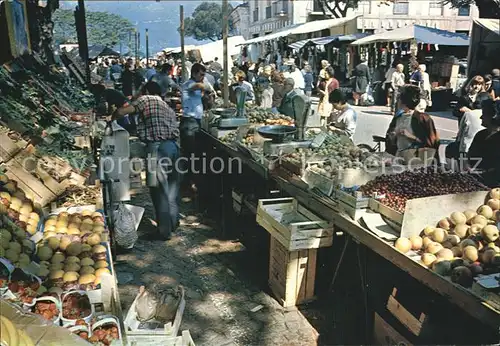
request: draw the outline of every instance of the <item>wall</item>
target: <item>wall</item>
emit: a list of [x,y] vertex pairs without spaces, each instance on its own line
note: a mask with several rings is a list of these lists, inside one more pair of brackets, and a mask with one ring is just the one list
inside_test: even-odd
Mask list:
[[[370,32],[382,32],[414,23],[445,30],[466,32],[470,30],[472,23],[472,18],[478,18],[478,9],[474,6],[470,6],[470,16],[459,16],[459,10],[448,5],[442,5],[440,0],[408,0],[408,14],[394,14],[394,4],[378,6],[381,0],[367,0],[359,3],[358,9],[349,10],[347,16],[360,15],[357,22],[357,29],[362,32],[363,28]],[[249,0],[248,31],[246,35],[242,32],[243,36],[247,39],[254,37],[254,35],[261,36],[289,25],[303,23],[315,19],[325,19],[318,17],[319,12],[314,10],[314,0],[282,0],[278,1],[258,0]],[[281,17],[275,12],[285,7],[287,8],[286,15]],[[271,7],[271,18],[266,18],[266,7]],[[254,9],[258,9],[258,21],[253,21]],[[402,0],[400,0],[397,9],[403,9],[405,5],[401,5]]]
[[381,1],[375,0],[360,2],[358,9],[351,11],[362,16],[358,20],[358,30],[363,29],[378,32],[394,29],[415,23],[421,25],[451,31],[469,31],[472,24],[472,18],[478,18],[478,9],[474,6],[470,7],[469,16],[459,16],[459,10],[448,5],[442,5],[440,0],[433,1],[427,0],[412,0],[408,1],[408,14],[396,14],[395,7],[401,10],[405,8],[403,4],[378,5]]

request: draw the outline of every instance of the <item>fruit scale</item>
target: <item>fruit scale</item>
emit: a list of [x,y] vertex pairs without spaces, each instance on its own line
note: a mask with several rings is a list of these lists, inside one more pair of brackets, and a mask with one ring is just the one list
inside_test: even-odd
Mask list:
[[[321,133],[313,140],[304,140],[305,134],[305,127],[311,106],[310,102],[300,103],[304,106],[284,109],[280,109],[280,112],[285,115],[293,118],[295,122],[295,126],[277,125],[270,125],[261,127],[257,130],[260,135],[267,139],[264,143],[264,155],[277,156],[294,152],[296,149],[300,148],[319,147],[327,136],[323,133]],[[301,95],[297,95],[294,97],[304,97]]]
[[204,121],[211,134],[218,138],[223,136],[239,127],[239,126],[248,124],[248,120],[245,114],[245,106],[246,92],[241,90],[236,93],[237,101],[236,108],[218,108],[212,109]]

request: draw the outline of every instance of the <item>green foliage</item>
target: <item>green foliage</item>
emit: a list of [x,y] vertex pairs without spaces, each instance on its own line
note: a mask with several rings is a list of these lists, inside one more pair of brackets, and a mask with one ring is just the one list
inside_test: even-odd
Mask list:
[[[87,33],[89,46],[100,44],[112,48],[121,42],[129,45],[130,37],[134,30],[134,25],[128,19],[124,18],[119,15],[106,12],[97,12],[87,11],[86,15]],[[65,10],[59,9],[54,12],[52,19],[54,23],[54,39],[60,43],[77,43],[77,38],[73,10]]]
[[318,4],[321,6],[323,13],[327,14],[331,14],[335,18],[341,18],[346,17],[348,9],[354,9],[358,7],[359,0],[318,0]]
[[[195,9],[191,17],[185,19],[184,26],[185,32],[185,36],[189,36],[201,41],[204,40],[209,40],[216,41],[222,39],[223,22],[222,18],[223,18],[222,8],[221,4],[214,2],[203,2]],[[229,33],[233,32],[233,24],[231,18],[229,18]],[[229,13],[232,9],[231,4],[229,6]]]

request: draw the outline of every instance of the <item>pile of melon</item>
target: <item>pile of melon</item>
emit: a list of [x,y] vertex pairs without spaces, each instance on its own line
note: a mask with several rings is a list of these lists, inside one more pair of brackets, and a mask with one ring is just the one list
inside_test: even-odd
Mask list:
[[412,250],[422,253],[420,259],[422,264],[430,268],[438,274],[444,276],[450,276],[452,281],[466,287],[470,287],[473,282],[473,277],[479,275],[500,272],[500,237],[498,225],[500,221],[500,188],[495,188],[489,192],[485,204],[480,206],[477,210],[468,210],[461,212],[454,212],[449,216],[439,221],[436,226],[427,226],[420,235],[409,238],[399,237],[395,243],[395,248],[404,253],[408,253]]
[[18,189],[16,181],[9,179],[5,174],[0,174],[0,215],[5,215],[20,228],[32,235],[37,231],[40,218],[40,213],[41,207],[35,203],[32,202],[31,196],[27,196],[22,190]]
[[0,257],[3,257],[7,259],[17,268],[26,268],[30,263],[35,250],[35,243],[28,238],[26,232],[22,229],[11,224],[7,224],[4,220],[0,220]]

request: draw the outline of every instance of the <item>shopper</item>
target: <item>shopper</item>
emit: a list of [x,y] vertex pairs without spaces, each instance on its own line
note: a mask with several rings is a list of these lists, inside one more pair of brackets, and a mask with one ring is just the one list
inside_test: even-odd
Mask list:
[[338,89],[334,89],[329,95],[329,102],[333,108],[337,112],[332,112],[328,120],[330,130],[336,133],[342,134],[348,136],[352,140],[356,129],[357,119],[357,114],[355,110],[347,103],[347,99],[344,93]]
[[313,79],[314,79],[311,68],[307,63],[302,71],[304,78],[304,82],[305,86],[304,91],[306,95],[309,99],[312,95],[313,85]]
[[203,105],[203,94],[211,92],[212,88],[203,82],[205,77],[206,69],[202,64],[196,63],[192,65],[190,79],[182,85],[182,99],[183,113],[180,124],[180,138],[182,151],[182,155],[186,158],[186,163],[189,167],[183,167],[183,171],[186,175],[186,183],[190,183],[191,189],[196,190],[195,178],[193,168],[197,171],[193,166],[196,162],[195,158],[196,152],[196,136],[199,131],[204,110]]
[[145,79],[146,81],[150,81],[151,79],[157,72],[153,65],[151,63],[147,65],[147,67],[145,75]]
[[307,101],[305,95],[300,90],[296,88],[295,83],[293,78],[286,78],[284,82],[284,89],[285,95],[278,110],[281,113],[290,116],[297,122],[303,116],[306,109]]
[[[254,90],[252,84],[247,81],[246,80],[246,76],[244,72],[240,70],[236,73],[235,77],[236,79],[236,83],[232,85],[232,87],[235,92],[239,91],[243,91],[247,93],[246,94],[245,102],[250,102],[254,101],[255,97]],[[238,102],[238,100],[235,101]]]
[[405,76],[403,72],[404,68],[404,64],[399,64],[396,66],[396,70],[392,73],[391,80],[391,87],[393,91],[393,95],[392,99],[391,110],[392,115],[395,115],[395,113],[397,109],[397,105],[399,98],[400,93],[400,89],[405,85]]
[[124,95],[128,97],[133,95],[134,86],[135,80],[135,75],[133,70],[133,66],[132,66],[127,63],[121,77],[122,84],[122,88]]
[[482,125],[486,128],[478,132],[475,136],[468,153],[469,163],[471,167],[482,171],[482,177],[486,185],[493,187],[500,186],[500,100],[495,100],[489,99],[482,102]]
[[338,80],[334,78],[334,68],[328,65],[325,69],[325,81],[323,90],[319,89],[319,93],[321,98],[320,102],[318,106],[318,112],[320,116],[321,121],[323,125],[326,124],[327,119],[329,118],[332,111],[332,105],[329,101],[329,97],[331,93],[335,90],[339,88],[339,84]]
[[408,156],[408,150],[417,150],[423,148],[429,148],[437,150],[439,147],[439,138],[433,120],[428,114],[414,110],[420,102],[420,90],[419,86],[407,85],[400,89],[399,102],[401,106],[402,112],[394,117],[389,127],[388,134],[388,141],[396,144],[397,149],[395,154],[399,156]]
[[118,63],[116,60],[112,60],[112,64],[110,68],[110,76],[112,81],[117,82],[121,77],[122,72],[122,68]]
[[462,158],[466,158],[471,144],[476,134],[483,129],[481,118],[482,113],[481,108],[482,102],[492,98],[487,92],[482,92],[477,97],[474,107],[471,111],[465,112],[460,122],[458,131],[456,141],[447,145],[445,153],[447,158],[456,160],[460,160]]
[[456,117],[458,118],[459,124],[464,113],[481,106],[478,102],[475,106],[477,96],[480,92],[484,91],[484,79],[481,75],[477,75],[470,80],[464,87],[460,92],[460,96],[458,98],[457,103],[452,113]]
[[496,100],[500,100],[500,69],[493,69],[491,75],[492,73],[492,90],[494,93],[494,94],[493,98]]
[[360,63],[355,67],[354,74],[355,79],[354,80],[354,90],[353,94],[355,106],[359,104],[359,100],[367,91],[369,83],[371,77],[369,69],[366,58],[362,58]]
[[179,157],[179,148],[176,142],[179,136],[179,127],[175,113],[161,98],[161,87],[155,82],[147,82],[143,89],[142,94],[133,105],[120,108],[114,114],[114,119],[130,114],[139,113],[137,130],[140,140],[146,143],[148,156],[147,163],[147,183],[150,188],[151,198],[155,209],[157,226],[160,235],[165,239],[170,239],[172,232],[177,228],[179,220],[179,211],[177,201],[179,192],[180,176],[176,168]]
[[210,65],[210,69],[215,72],[221,75],[223,71],[223,69],[221,65],[218,61],[218,57],[215,57],[213,62]]
[[286,93],[284,89],[284,78],[283,73],[276,71],[275,71],[272,76],[272,87],[273,91],[272,108],[272,112],[275,114],[279,113],[278,112],[278,107],[280,106],[283,99]]
[[154,81],[160,85],[162,92],[162,97],[164,97],[170,92],[174,90],[180,90],[180,88],[175,82],[170,75],[172,67],[169,63],[163,64],[159,73],[155,74],[151,77],[151,81]]
[[394,61],[392,65],[387,71],[385,75],[385,80],[383,86],[386,96],[386,106],[392,109],[392,105],[391,98],[393,95],[392,80],[392,76],[393,74],[396,70],[396,66],[398,65],[397,61]]
[[321,69],[319,73],[317,84],[317,88],[320,90],[325,90],[325,88],[324,84],[325,84],[327,79],[326,76],[326,68],[331,65],[329,63],[327,60],[322,60],[321,63]]
[[419,105],[417,106],[417,110],[421,112],[425,112],[426,108],[432,106],[431,95],[431,86],[429,74],[426,71],[426,65],[422,64],[420,65],[419,66],[419,71],[421,75],[422,81],[419,86],[421,91],[421,99]]

